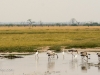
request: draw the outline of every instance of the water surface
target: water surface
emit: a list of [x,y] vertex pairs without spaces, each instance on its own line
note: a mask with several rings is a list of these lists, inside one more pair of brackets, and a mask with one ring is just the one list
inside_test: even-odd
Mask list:
[[35,57],[34,53],[33,55],[29,55],[23,56],[24,58],[9,59],[5,58],[4,59],[0,59],[0,75],[67,75],[65,74],[72,75],[100,75],[100,65],[96,65],[99,63],[98,58],[96,54],[97,53],[91,52],[91,57],[90,55],[91,59],[89,61],[88,59],[88,63],[86,60],[82,60],[81,56],[79,55],[78,54],[77,58],[72,58],[72,55],[69,53],[65,53],[64,58],[62,54],[63,53],[58,53],[59,58],[58,59],[54,58],[55,59],[48,60],[48,57],[46,53],[44,51],[43,53],[39,53],[39,58],[35,58]]

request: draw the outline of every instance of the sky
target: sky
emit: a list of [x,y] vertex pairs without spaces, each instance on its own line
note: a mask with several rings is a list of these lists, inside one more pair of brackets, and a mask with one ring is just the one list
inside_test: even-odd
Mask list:
[[33,20],[31,21],[36,21],[36,22],[40,21],[45,22],[66,22],[71,21],[72,18],[75,18],[77,21],[82,22],[86,22],[90,21],[95,22],[100,22],[100,0],[0,0],[0,22],[24,22],[28,20],[29,19]]

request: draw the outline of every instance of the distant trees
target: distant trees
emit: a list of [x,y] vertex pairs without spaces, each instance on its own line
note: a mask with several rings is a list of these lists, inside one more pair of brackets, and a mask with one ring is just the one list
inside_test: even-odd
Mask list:
[[80,22],[79,22],[74,18],[72,18],[70,22],[72,26],[76,26],[80,24]]
[[29,19],[27,20],[29,24],[29,28],[31,28],[33,23],[36,23],[33,21],[33,22],[31,21],[33,20]]
[[0,26],[8,26],[9,27],[18,26],[18,27],[22,26],[26,27],[24,26],[29,26],[29,28],[33,27],[33,26],[37,27],[35,26],[43,26],[41,27],[45,26],[49,26],[47,27],[52,26],[60,26],[58,27],[63,26],[100,26],[100,23],[96,22],[88,21],[90,22],[80,22],[78,21],[74,18],[73,18],[68,22],[47,22],[49,23],[40,21],[39,22],[35,22],[30,19],[29,19],[25,22],[13,22],[7,23],[3,22],[5,23],[1,22],[0,21]]
[[85,23],[84,26],[100,26],[100,24],[96,22],[93,22],[89,23]]

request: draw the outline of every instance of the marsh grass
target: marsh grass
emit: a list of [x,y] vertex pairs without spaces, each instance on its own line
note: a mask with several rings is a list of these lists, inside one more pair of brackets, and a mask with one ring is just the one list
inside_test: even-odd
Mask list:
[[34,27],[30,29],[27,27],[20,27],[0,28],[0,52],[15,52],[13,51],[18,52],[31,52],[36,51],[36,48],[43,46],[51,46],[51,49],[55,49],[55,50],[59,51],[61,46],[66,46],[66,48],[89,48],[100,47],[100,28],[99,26],[95,27],[91,26],[93,27],[79,26],[64,26],[60,27]]
[[61,46],[54,45],[56,46],[51,46],[49,50],[55,50],[56,52],[60,52],[61,50]]
[[11,52],[9,53],[16,52],[35,52],[36,50],[35,51],[36,47],[30,46],[29,47],[23,46],[24,47],[20,46],[16,46],[14,47],[0,47],[0,52]]

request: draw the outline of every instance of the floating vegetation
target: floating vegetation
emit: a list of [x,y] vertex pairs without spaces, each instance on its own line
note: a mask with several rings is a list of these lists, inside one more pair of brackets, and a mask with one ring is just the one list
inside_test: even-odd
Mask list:
[[4,55],[0,56],[2,58],[14,59],[17,58],[24,58],[21,56],[16,55],[12,54],[8,54],[10,55]]

